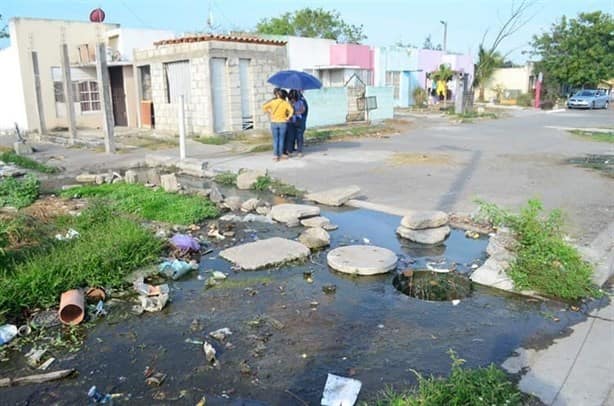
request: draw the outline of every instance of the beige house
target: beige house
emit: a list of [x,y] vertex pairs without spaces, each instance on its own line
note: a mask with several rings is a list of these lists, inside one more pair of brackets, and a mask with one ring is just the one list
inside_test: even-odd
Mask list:
[[500,104],[515,104],[515,100],[520,94],[533,92],[535,80],[533,72],[533,64],[528,64],[520,67],[500,68],[496,69],[491,77],[486,83],[484,91],[484,97],[485,101],[493,101],[497,99],[498,95],[498,91],[500,91]]
[[113,106],[114,121],[117,126],[137,126],[138,113],[137,95],[131,58],[134,48],[145,47],[160,39],[172,37],[172,33],[167,31],[123,29],[117,24],[104,24],[87,22],[29,18],[14,18],[9,21],[10,47],[0,50],[0,129],[12,128],[16,122],[22,130],[49,130],[68,127],[66,98],[64,94],[60,47],[63,42],[67,44],[73,90],[73,102],[77,127],[98,128],[102,127],[102,116],[99,84],[97,80],[95,47],[98,42],[105,42]]
[[233,36],[201,35],[157,42],[154,48],[135,51],[134,58],[139,84],[140,124],[144,127],[153,127],[164,130],[178,132],[180,99],[183,95],[185,106],[185,121],[187,133],[206,135],[257,128],[267,128],[268,119],[260,107],[272,97],[272,86],[266,82],[272,74],[287,67],[285,41]]

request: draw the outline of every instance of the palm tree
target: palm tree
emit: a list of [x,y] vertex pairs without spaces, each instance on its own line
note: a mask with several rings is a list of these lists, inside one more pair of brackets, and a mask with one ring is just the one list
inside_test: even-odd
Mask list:
[[440,89],[444,90],[443,91],[444,97],[444,108],[446,107],[447,97],[447,82],[451,80],[454,73],[448,64],[441,64],[437,70],[431,72],[431,78],[437,82],[437,86],[438,94]]
[[484,92],[486,84],[494,73],[495,69],[502,65],[503,59],[498,52],[491,50],[486,50],[480,43],[478,54],[478,62],[475,64],[473,86],[475,88],[479,88],[479,101],[484,102]]

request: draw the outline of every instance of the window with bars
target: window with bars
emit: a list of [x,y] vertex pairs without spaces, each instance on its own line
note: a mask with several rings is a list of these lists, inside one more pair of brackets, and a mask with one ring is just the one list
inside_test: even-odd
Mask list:
[[400,98],[400,71],[387,71],[386,74],[386,86],[390,86],[393,87],[394,96],[395,100]]
[[[60,81],[53,81],[54,90],[54,94],[55,102],[60,103],[65,103],[64,84]],[[79,97],[79,93],[78,82],[73,82],[73,102],[76,103],[80,101]]]
[[79,88],[79,98],[81,111],[101,111],[101,106],[99,92],[98,87],[98,83],[94,81],[87,81],[83,82],[80,82],[78,86]]

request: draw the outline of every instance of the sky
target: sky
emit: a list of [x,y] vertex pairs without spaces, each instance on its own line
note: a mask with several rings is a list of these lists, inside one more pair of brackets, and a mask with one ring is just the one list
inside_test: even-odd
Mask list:
[[[13,17],[31,17],[76,20],[87,20],[91,9],[101,7],[106,13],[106,22],[118,23],[125,27],[168,29],[178,34],[206,30],[207,19],[211,11],[215,29],[220,32],[253,29],[260,19],[276,16],[305,7],[321,7],[327,10],[336,9],[348,24],[362,25],[367,36],[366,44],[378,46],[391,45],[400,41],[406,44],[421,46],[429,34],[434,44],[443,43],[443,27],[442,20],[447,22],[447,47],[449,51],[476,54],[478,46],[484,34],[488,30],[487,41],[492,40],[496,32],[509,14],[514,0],[331,0],[289,1],[283,0],[0,0],[0,13],[3,17],[3,22]],[[527,15],[532,17],[526,25],[501,45],[500,50],[516,63],[524,63],[528,58],[529,42],[533,35],[545,31],[563,15],[575,16],[579,13],[600,10],[614,15],[614,0],[533,0],[534,4]],[[0,48],[8,45],[7,40],[0,40]]]

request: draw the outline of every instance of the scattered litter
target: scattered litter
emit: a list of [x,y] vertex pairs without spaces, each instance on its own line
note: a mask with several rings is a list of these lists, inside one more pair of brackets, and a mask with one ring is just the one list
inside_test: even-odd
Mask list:
[[193,332],[201,331],[203,328],[202,324],[198,319],[194,319],[190,324],[190,330]]
[[43,371],[47,369],[56,359],[53,357],[50,358],[45,361],[45,362],[40,365],[38,369]]
[[205,356],[207,362],[211,365],[215,366],[217,365],[216,352],[215,348],[208,342],[204,341],[203,345],[203,349]]
[[198,241],[192,237],[188,235],[182,234],[175,234],[170,240],[170,242],[175,248],[184,252],[188,252],[192,251],[196,252],[200,250],[200,245]]
[[301,354],[301,357],[304,359],[308,358],[307,357],[307,355],[308,354],[305,353]]
[[371,243],[369,239],[368,238],[364,238],[362,239],[364,244],[369,244]]
[[465,231],[465,237],[467,238],[474,239],[478,239],[480,238],[480,234],[479,233],[475,231],[474,231],[469,230]]
[[199,345],[203,345],[205,341],[192,339],[190,338],[186,338],[185,341],[186,343]]
[[168,293],[163,293],[156,296],[139,296],[140,303],[143,310],[149,312],[157,312],[162,310],[165,306],[167,302],[169,297]]
[[336,292],[337,288],[337,286],[333,284],[322,285],[322,291],[327,294],[333,294]]
[[443,266],[442,268],[442,265],[446,265],[446,261],[440,261],[438,262],[427,262],[426,265],[427,269],[428,269],[433,272],[442,273],[448,273],[452,271],[456,270],[456,265],[457,264],[453,263],[449,266]]
[[353,406],[356,401],[362,385],[360,381],[351,378],[347,378],[335,375],[329,373],[326,382],[321,403],[322,406]]
[[471,269],[475,269],[479,268],[479,265],[474,263],[474,264],[471,265]]
[[159,272],[172,279],[176,280],[187,274],[189,272],[193,270],[198,269],[198,265],[195,261],[190,263],[180,260],[175,259],[171,261],[165,261],[159,265]]
[[219,230],[216,224],[211,224],[209,227],[208,234],[207,232],[208,237],[212,237],[216,238],[220,240],[224,240],[226,238],[221,234],[220,234]]
[[460,300],[459,299],[456,299],[452,300],[452,302],[453,306],[457,306],[460,302]]
[[167,284],[155,286],[144,283],[142,277],[139,277],[133,284],[135,290],[139,293],[140,309],[137,307],[133,309],[136,313],[142,313],[142,311],[153,312],[157,312],[163,309],[167,302],[169,297],[169,288]]
[[232,335],[232,331],[228,328],[223,328],[209,333],[209,336],[223,343],[226,340],[227,336]]
[[247,361],[245,360],[244,360],[239,364],[240,372],[241,374],[246,375],[250,375],[251,373],[251,368]]
[[312,301],[311,300],[310,305],[312,308],[317,308],[317,307],[319,304],[320,303],[316,301]]
[[94,315],[97,317],[102,317],[107,315],[107,312],[104,307],[104,302],[101,300],[97,303]]
[[42,357],[47,351],[46,349],[37,349],[33,348],[25,355],[26,358],[26,362],[30,367],[35,368],[38,366]]
[[32,328],[27,324],[23,325],[18,328],[18,334],[20,337],[24,337],[30,334],[32,330]]
[[77,289],[72,289],[61,294],[59,309],[59,318],[62,323],[73,326],[82,322],[85,316],[85,300],[83,292]]
[[203,395],[201,399],[200,399],[196,405],[197,406],[206,406],[206,397]]
[[282,330],[284,328],[284,324],[278,320],[269,316],[267,316],[265,317],[268,323],[273,327],[278,330]]
[[17,326],[10,324],[6,324],[1,326],[0,327],[0,346],[1,346],[11,341],[18,334],[18,330]]
[[34,314],[30,322],[34,327],[48,328],[56,326],[60,324],[59,316],[57,311],[51,310],[45,310]]
[[113,397],[109,394],[104,394],[102,393],[97,390],[96,386],[92,386],[89,390],[88,392],[88,396],[94,403],[98,403],[103,404],[111,403]]
[[157,372],[152,375],[148,377],[147,377],[145,381],[148,386],[159,386],[163,383],[167,376],[166,374],[159,372]]
[[227,277],[228,276],[224,273],[219,271],[213,271],[212,274],[212,278],[216,280],[225,280]]
[[382,324],[380,324],[376,327],[379,329],[383,329],[386,327]]
[[8,387],[22,384],[39,383],[43,383],[61,379],[68,377],[74,374],[75,369],[66,369],[43,374],[39,374],[16,378],[0,378],[0,387]]
[[86,290],[85,294],[86,298],[89,303],[99,303],[97,302],[102,301],[106,300],[106,292],[103,288],[97,287],[91,287]]
[[312,276],[313,272],[311,271],[304,271],[303,274],[303,278],[309,283],[313,283],[313,278]]
[[71,240],[80,236],[79,232],[71,228],[69,228],[67,232],[63,235],[58,233],[58,234],[54,235],[56,240],[65,241]]

